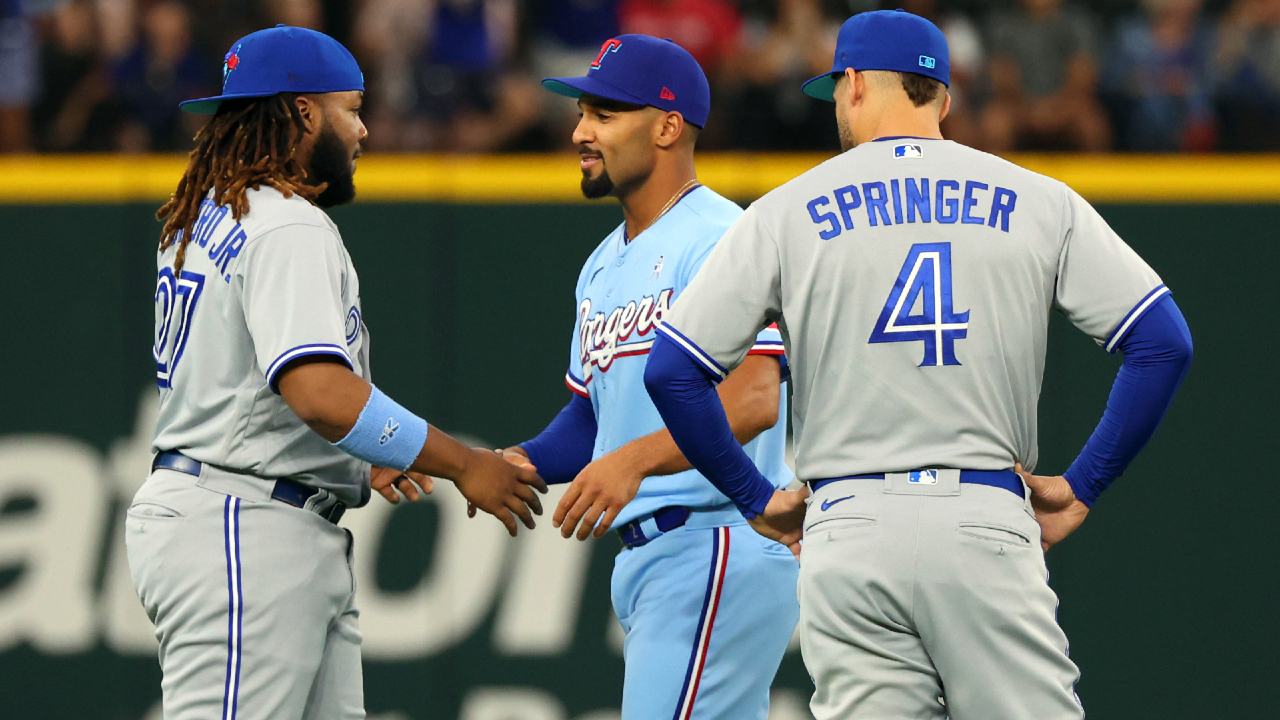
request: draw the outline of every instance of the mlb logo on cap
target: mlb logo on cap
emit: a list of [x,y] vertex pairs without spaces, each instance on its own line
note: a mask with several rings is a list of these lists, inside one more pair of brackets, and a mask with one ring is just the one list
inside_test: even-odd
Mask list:
[[908,482],[914,484],[923,484],[936,485],[938,481],[936,470],[919,470],[909,472]]
[[923,158],[922,146],[913,144],[902,144],[894,147],[894,155],[895,159],[900,158]]
[[925,55],[920,55],[918,62],[919,66],[930,69],[936,69],[936,62],[935,58]]

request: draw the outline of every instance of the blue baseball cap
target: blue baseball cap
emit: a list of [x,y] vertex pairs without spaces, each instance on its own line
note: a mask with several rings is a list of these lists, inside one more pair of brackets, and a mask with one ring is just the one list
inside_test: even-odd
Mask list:
[[862,12],[847,19],[839,30],[832,71],[804,82],[802,89],[808,96],[832,102],[837,78],[849,67],[858,71],[881,70],[914,73],[934,79],[949,87],[950,75],[949,50],[945,36],[935,24],[924,18],[899,9]]
[[190,100],[179,104],[184,111],[199,114],[211,114],[216,112],[222,101],[239,98],[269,97],[283,92],[306,93],[321,93],[364,90],[363,75],[354,57],[342,44],[325,34],[305,28],[277,25],[276,27],[251,33],[237,41],[224,57],[222,94],[214,97]]
[[584,93],[620,102],[657,107],[661,110],[680,112],[686,121],[701,128],[705,126],[710,108],[710,87],[703,70],[690,53],[671,40],[636,34],[625,34],[606,40],[586,76],[542,79],[543,86],[558,94],[578,99]]

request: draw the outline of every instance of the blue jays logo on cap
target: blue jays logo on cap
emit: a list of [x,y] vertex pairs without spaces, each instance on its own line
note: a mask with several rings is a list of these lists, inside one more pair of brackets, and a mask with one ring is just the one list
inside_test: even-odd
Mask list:
[[239,66],[239,51],[242,45],[238,44],[224,56],[223,76],[224,80],[224,87],[229,74]]

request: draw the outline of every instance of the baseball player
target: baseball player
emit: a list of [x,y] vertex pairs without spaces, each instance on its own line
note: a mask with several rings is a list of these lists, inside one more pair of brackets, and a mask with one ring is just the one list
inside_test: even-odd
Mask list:
[[[768,535],[792,542],[803,524],[800,630],[804,659],[817,687],[811,705],[816,719],[949,718],[956,720],[1053,720],[1084,717],[1073,687],[1079,675],[1056,619],[1057,598],[1047,583],[1043,551],[1078,527],[1103,490],[1120,474],[1154,432],[1188,367],[1193,349],[1187,325],[1158,275],[1071,188],[992,156],[943,140],[938,126],[948,109],[949,53],[941,31],[927,20],[901,11],[875,11],[852,16],[839,32],[833,70],[806,83],[807,94],[834,101],[843,153],[759,199],[731,228],[662,322],[646,368],[646,386],[684,455]],[[1101,423],[1064,477],[1035,477],[1037,401],[1042,377],[1049,311],[1055,307],[1107,350],[1125,354]],[[760,325],[778,322],[792,370],[797,473],[815,491],[805,513],[799,494],[777,491],[736,446],[712,387],[742,361]]]
[[363,693],[350,535],[337,524],[345,509],[367,503],[373,487],[395,503],[398,489],[412,500],[433,488],[427,474],[452,479],[470,502],[502,519],[514,536],[517,516],[530,528],[540,507],[534,488],[546,488],[532,471],[513,467],[492,451],[470,450],[395,403],[369,382],[369,334],[361,319],[358,278],[336,227],[323,210],[353,199],[355,160],[366,132],[359,115],[364,81],[355,60],[338,42],[312,30],[281,26],[244,36],[225,56],[223,94],[182,104],[189,112],[212,113],[175,194],[157,215],[165,222],[157,261],[155,358],[160,397],[153,470],[127,512],[127,549],[133,583],[156,628],[163,679],[163,715],[170,720],[364,718]]
[[[566,537],[600,537],[615,525],[624,547],[616,558],[611,590],[614,610],[626,633],[623,720],[689,719],[764,720],[768,712],[769,689],[797,621],[797,561],[788,549],[749,530],[735,506],[684,460],[644,390],[642,372],[659,323],[741,209],[696,181],[693,147],[711,106],[707,79],[693,56],[673,42],[641,35],[623,35],[606,42],[585,76],[543,80],[549,90],[578,99],[582,118],[573,136],[581,157],[582,190],[589,199],[612,195],[620,199],[625,221],[599,244],[582,268],[576,288],[576,318],[566,381],[574,396],[542,434],[507,452],[514,462],[531,462],[548,482],[572,482],[552,519]],[[736,441],[771,487],[785,487],[793,478],[784,461],[786,398],[780,387],[786,372],[778,330],[757,326],[743,363],[719,388]]]

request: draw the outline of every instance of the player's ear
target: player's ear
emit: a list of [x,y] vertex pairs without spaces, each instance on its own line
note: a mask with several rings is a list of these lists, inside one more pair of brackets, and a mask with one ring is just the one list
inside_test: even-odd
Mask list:
[[865,74],[857,71],[852,68],[846,68],[845,74],[849,82],[849,97],[850,105],[855,106],[861,103],[864,98],[867,87],[867,78]]
[[319,133],[323,123],[323,112],[317,98],[306,95],[297,95],[294,101],[302,118],[305,135],[314,135]]
[[674,146],[686,133],[685,121],[680,113],[672,111],[664,114],[658,126],[658,131],[656,142],[658,146],[665,149]]
[[948,116],[951,103],[951,97],[949,93],[944,90],[944,96],[939,115],[938,121],[941,122]]

